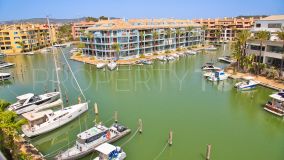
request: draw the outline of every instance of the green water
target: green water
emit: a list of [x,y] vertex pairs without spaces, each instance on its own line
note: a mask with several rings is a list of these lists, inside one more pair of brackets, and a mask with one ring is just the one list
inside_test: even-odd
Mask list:
[[[201,75],[200,67],[204,62],[215,61],[220,55],[229,54],[228,46],[220,48],[216,53],[204,53],[194,56],[181,58],[177,61],[169,63],[156,62],[150,66],[120,66],[118,71],[107,71],[97,70],[94,66],[72,61],[70,63],[89,102],[89,111],[70,123],[50,133],[33,138],[31,141],[44,155],[52,153],[46,158],[50,159],[58,149],[62,148],[66,149],[66,145],[73,145],[77,134],[91,127],[95,118],[93,107],[94,102],[98,103],[100,115],[96,118],[111,126],[114,112],[118,110],[118,117],[119,121],[132,129],[132,135],[136,131],[139,117],[143,120],[143,133],[137,135],[123,146],[129,160],[152,160],[156,158],[160,160],[205,160],[206,144],[212,144],[212,152],[211,156],[213,160],[284,160],[284,123],[282,119],[263,111],[263,105],[268,99],[268,95],[275,91],[262,87],[250,92],[237,92],[233,87],[235,81],[229,80],[218,84],[207,81]],[[33,56],[25,56],[9,57],[5,60],[17,63],[16,68],[9,70],[14,73],[15,79],[9,83],[1,84],[0,97],[12,102],[16,101],[15,96],[29,92],[43,93],[46,87],[51,91],[56,86],[53,81],[55,77],[52,55],[35,55]],[[60,77],[62,84],[62,92],[68,95],[70,104],[75,104],[80,93],[61,56],[59,56],[60,66]],[[173,146],[165,148],[164,152],[160,153],[165,147],[170,129],[173,131]],[[130,135],[114,143],[120,145],[127,141]],[[93,159],[97,154],[91,154],[83,159]],[[221,67],[225,64],[218,63]]]

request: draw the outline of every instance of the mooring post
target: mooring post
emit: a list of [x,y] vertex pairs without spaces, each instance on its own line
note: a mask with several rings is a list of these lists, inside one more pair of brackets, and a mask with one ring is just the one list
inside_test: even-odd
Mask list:
[[97,103],[95,103],[94,106],[94,110],[96,115],[99,113]]
[[141,134],[143,130],[143,126],[142,119],[139,119],[139,133]]
[[173,141],[173,134],[172,130],[170,130],[169,135],[168,144],[171,146],[173,142],[172,139]]
[[206,159],[206,160],[210,160],[211,152],[211,145],[209,143],[207,146]]
[[118,121],[118,114],[116,110],[115,113],[114,117],[115,115],[114,119],[115,117],[115,123],[119,122]]
[[78,104],[82,103],[81,102],[81,99],[79,95],[78,97]]

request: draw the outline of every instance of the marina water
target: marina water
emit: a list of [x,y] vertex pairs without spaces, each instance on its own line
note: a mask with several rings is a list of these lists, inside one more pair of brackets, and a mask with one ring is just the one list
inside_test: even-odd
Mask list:
[[[64,150],[73,145],[77,134],[91,127],[96,119],[103,122],[108,126],[114,122],[113,118],[114,112],[118,111],[118,121],[124,124],[132,129],[132,135],[137,130],[139,117],[143,120],[143,133],[137,135],[122,147],[127,154],[127,159],[134,160],[151,160],[155,159],[166,160],[205,160],[206,144],[212,144],[211,159],[224,160],[250,160],[254,159],[263,160],[284,160],[284,124],[283,120],[263,110],[263,106],[268,99],[268,95],[276,91],[259,86],[254,91],[238,92],[233,86],[236,81],[231,79],[218,83],[212,83],[203,78],[200,67],[206,62],[216,61],[219,56],[228,55],[230,51],[229,46],[221,46],[217,52],[202,52],[195,56],[183,57],[176,61],[168,63],[163,63],[156,61],[153,65],[135,66],[119,66],[118,70],[112,71],[97,70],[95,66],[69,60],[71,66],[89,102],[89,111],[70,123],[49,133],[30,139],[31,143],[35,146],[49,159],[56,155],[60,150]],[[56,88],[53,58],[51,54],[38,54],[31,56],[24,56],[6,57],[5,60],[17,64],[15,68],[8,70],[14,74],[15,79],[10,82],[0,83],[0,98],[12,102],[16,102],[15,96],[30,92],[40,94],[47,90],[52,91]],[[59,72],[63,97],[68,96],[69,105],[77,103],[80,93],[71,74],[60,53],[57,53],[60,68]],[[173,130],[173,143],[172,147],[166,147],[169,130]],[[115,145],[122,145],[132,136],[128,136],[115,143]],[[96,101],[98,105],[99,115],[95,116],[93,106]],[[95,153],[83,158],[87,160],[95,158]],[[68,56],[69,47],[63,50]],[[226,66],[217,62],[217,66]]]

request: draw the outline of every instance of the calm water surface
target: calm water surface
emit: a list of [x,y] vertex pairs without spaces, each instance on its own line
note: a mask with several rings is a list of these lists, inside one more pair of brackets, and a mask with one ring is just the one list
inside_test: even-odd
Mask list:
[[[139,117],[143,120],[143,134],[137,135],[123,146],[129,160],[152,160],[156,159],[165,160],[204,160],[205,153],[207,144],[212,144],[212,159],[219,160],[284,160],[284,124],[283,119],[274,116],[264,111],[263,106],[267,100],[269,95],[275,91],[262,87],[250,92],[237,92],[233,87],[235,81],[229,80],[219,83],[213,83],[206,80],[201,76],[201,64],[210,61],[215,61],[220,55],[229,55],[229,47],[225,46],[220,48],[217,52],[207,53],[181,58],[177,61],[169,63],[156,62],[150,66],[121,66],[118,71],[107,71],[97,70],[94,66],[77,62],[70,61],[73,70],[89,102],[89,111],[70,123],[52,132],[31,139],[32,143],[49,159],[62,148],[73,145],[77,134],[93,126],[95,118],[101,121],[107,125],[111,125],[114,112],[118,111],[118,120],[132,129],[132,135],[136,131]],[[56,88],[54,66],[52,55],[42,55],[9,57],[5,60],[18,64],[15,68],[8,70],[15,75],[15,80],[0,85],[0,97],[11,102],[16,101],[15,97],[28,92],[32,92],[40,94],[44,92],[46,87],[50,92]],[[60,53],[57,58],[60,63],[60,74],[61,86],[63,95],[67,94],[69,98],[69,104],[75,104],[80,93]],[[161,153],[167,141],[169,130],[173,130],[173,145],[167,148]],[[95,101],[99,104],[99,116],[94,116],[93,105]],[[121,145],[132,136],[127,136],[114,144]],[[91,154],[83,159],[93,159],[97,154]],[[64,49],[67,56],[69,49]],[[216,63],[221,66],[225,64]]]

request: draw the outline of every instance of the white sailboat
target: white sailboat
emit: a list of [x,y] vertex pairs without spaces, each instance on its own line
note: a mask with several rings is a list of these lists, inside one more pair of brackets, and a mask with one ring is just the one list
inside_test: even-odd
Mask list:
[[[28,122],[29,123],[22,126],[22,130],[25,135],[29,137],[37,136],[38,135],[43,134],[56,129],[70,122],[79,116],[83,113],[88,110],[88,103],[82,103],[78,102],[80,103],[69,107],[65,107],[61,104],[62,108],[60,110],[56,111],[49,110],[37,112],[31,112],[23,114],[23,116]],[[55,56],[53,51],[53,55],[55,66],[56,75],[57,81],[60,97],[62,100],[58,70],[58,69]],[[73,76],[74,76],[70,66],[64,54],[63,55],[64,57],[68,66],[71,71]],[[49,24],[49,19],[48,21],[48,26]],[[75,78],[76,82],[78,81]],[[81,87],[78,84],[79,88]]]

